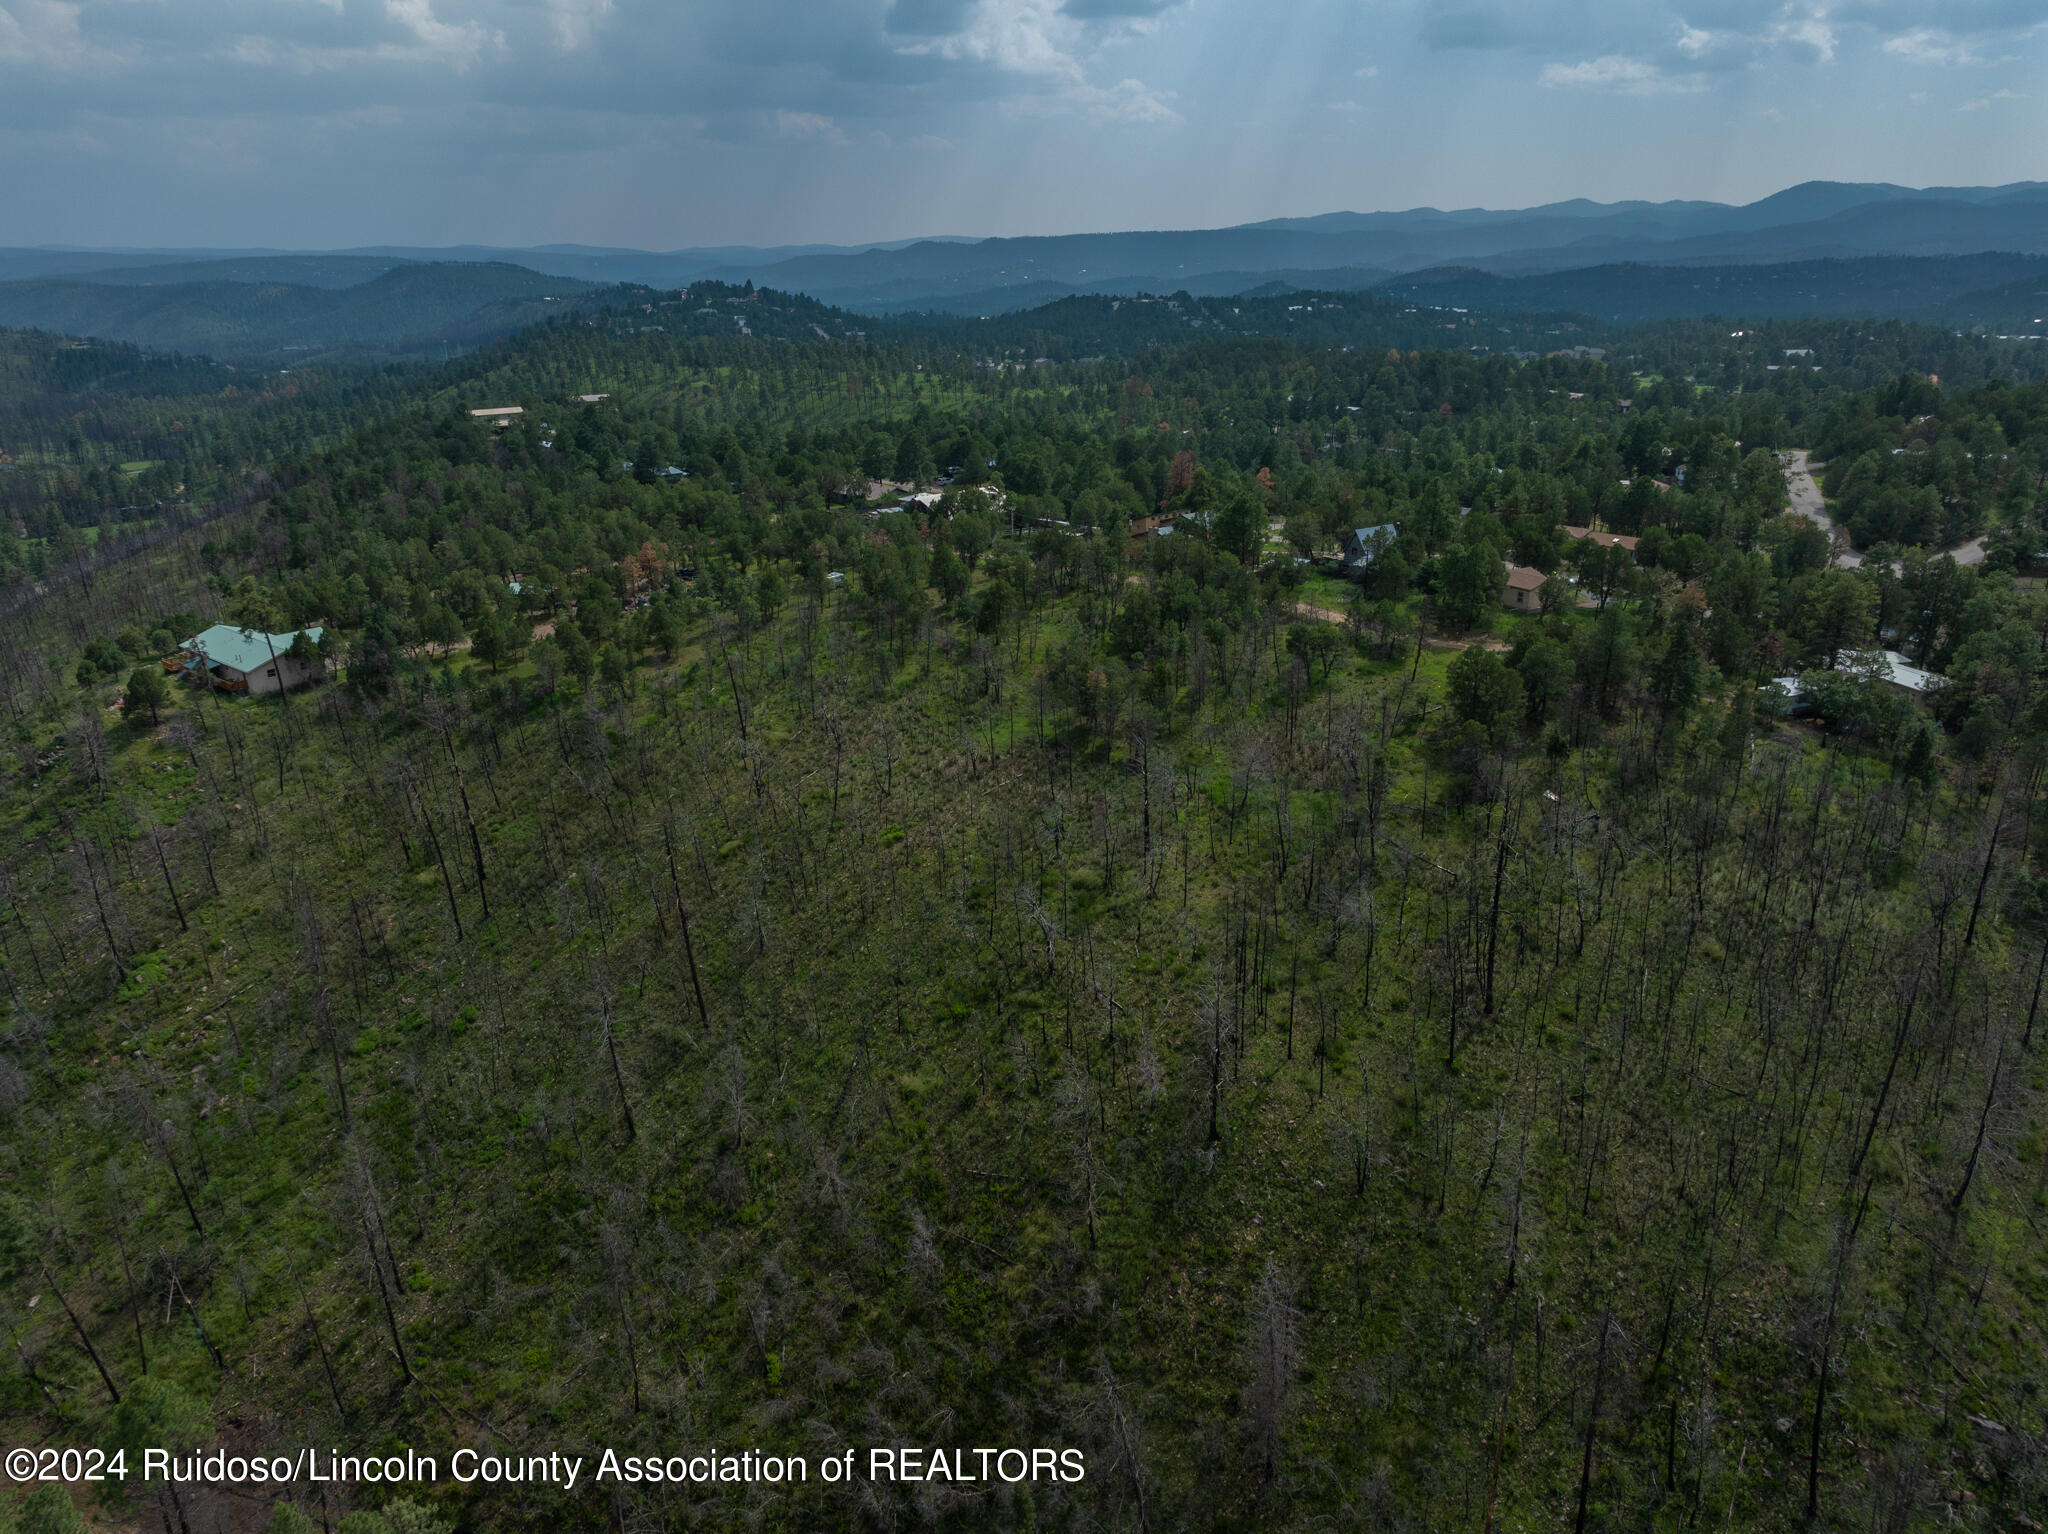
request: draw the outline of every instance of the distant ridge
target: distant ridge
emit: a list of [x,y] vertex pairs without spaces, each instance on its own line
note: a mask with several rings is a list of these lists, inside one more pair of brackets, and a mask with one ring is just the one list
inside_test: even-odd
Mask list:
[[1764,263],[1897,255],[2048,254],[2048,182],[1993,188],[1920,190],[1810,182],[1741,208],[1699,203],[1562,205],[1511,212],[1413,210],[1402,214],[1342,215],[1216,230],[1152,231],[992,240],[943,246],[927,242],[892,251],[794,258],[760,267],[731,266],[711,273],[728,281],[746,277],[853,307],[896,308],[920,298],[950,308],[958,296],[1051,281],[1096,291],[1147,284],[1169,288],[1214,274],[1381,269],[1397,273],[1455,264],[1519,276],[1621,262],[1652,264]]
[[1516,210],[1418,208],[1278,218],[1218,229],[1144,230],[980,239],[946,235],[845,245],[704,246],[657,252],[567,243],[530,248],[371,246],[329,252],[0,249],[0,280],[60,276],[115,282],[116,269],[148,268],[151,281],[171,280],[158,269],[195,261],[234,267],[223,280],[315,280],[265,263],[319,256],[393,262],[503,262],[592,283],[633,282],[672,287],[703,277],[764,282],[854,307],[953,303],[974,295],[1051,283],[1087,292],[1215,276],[1364,269],[1401,273],[1454,264],[1523,276],[1615,262],[1765,263],[1887,255],[1969,255],[1991,250],[2048,255],[2048,182],[2026,181],[1997,186],[1913,188],[1891,184],[1807,181],[1741,206],[1695,200],[1598,202],[1573,199]]
[[1873,257],[1711,267],[1616,263],[1532,276],[1510,277],[1469,267],[1437,268],[1392,279],[1375,287],[1377,295],[1436,306],[1523,313],[1573,312],[1609,323],[1716,315],[1748,319],[1807,315],[1819,317],[1902,317],[1995,329],[2012,327],[2032,290],[2048,282],[2048,256],[1985,254],[1965,257]]
[[374,246],[335,251],[0,248],[0,321],[223,356],[255,357],[406,344],[465,344],[550,313],[549,302],[620,283],[671,290],[704,280],[765,286],[871,314],[999,315],[1083,295],[1373,290],[1417,301],[1518,312],[1570,311],[1613,321],[1712,314],[1900,316],[1995,329],[2031,325],[2036,264],[2048,258],[2048,181],[1979,188],[1807,181],[1741,206],[1694,200],[1595,202],[1581,198],[1516,210],[1414,208],[1387,212],[1336,212],[1217,228],[986,238],[944,236],[854,245],[712,246],[660,252],[568,243],[531,248]]
[[570,308],[589,285],[504,263],[407,263],[346,287],[226,280],[173,283],[98,282],[59,278],[0,284],[0,326],[40,329],[123,341],[163,351],[202,353],[222,358],[280,360],[365,349],[378,352],[398,343],[467,345],[510,332]]

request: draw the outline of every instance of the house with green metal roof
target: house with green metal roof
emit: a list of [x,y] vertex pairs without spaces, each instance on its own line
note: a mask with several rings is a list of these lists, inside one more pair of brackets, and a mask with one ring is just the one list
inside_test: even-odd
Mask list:
[[303,684],[325,674],[319,659],[302,662],[288,653],[299,632],[303,632],[311,643],[319,644],[325,630],[321,626],[278,634],[218,623],[183,642],[182,675],[193,681],[205,679],[221,690],[257,694],[275,692]]

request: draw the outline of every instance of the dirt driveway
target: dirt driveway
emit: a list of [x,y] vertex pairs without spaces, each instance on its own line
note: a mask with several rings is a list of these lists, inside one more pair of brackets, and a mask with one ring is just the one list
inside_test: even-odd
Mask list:
[[[1512,647],[1491,634],[1463,640],[1448,639],[1435,636],[1425,636],[1422,642],[1425,648],[1454,650],[1468,648],[1475,645],[1496,653],[1507,653]],[[1338,624],[1349,622],[1345,614],[1303,602],[1295,604],[1295,611],[1300,615]]]

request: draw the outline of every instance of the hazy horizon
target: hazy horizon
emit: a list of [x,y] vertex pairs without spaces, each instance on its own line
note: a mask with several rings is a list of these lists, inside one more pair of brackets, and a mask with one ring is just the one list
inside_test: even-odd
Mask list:
[[1746,202],[1809,179],[1984,185],[2046,176],[2048,0],[1970,0],[1930,12],[1888,0],[1560,5],[1431,0],[1366,7],[1310,0],[1279,21],[1246,0],[857,0],[830,6],[710,0],[682,14],[643,0],[206,0],[173,7],[100,0],[0,0],[0,165],[11,189],[0,244],[181,249],[573,244],[634,249],[898,241],[928,230],[969,237],[1224,226],[1340,210],[1530,206],[1564,199]]
[[[242,256],[347,254],[391,250],[435,251],[501,250],[509,254],[536,252],[661,255],[690,249],[779,251],[819,247],[858,249],[935,242],[972,242],[991,239],[1195,232],[1202,228],[1255,227],[1261,219],[1232,226],[1188,226],[1175,230],[1137,226],[1033,230],[1026,235],[994,235],[954,231],[879,236],[869,240],[783,242],[775,245],[714,244],[696,247],[629,246],[564,240],[515,245],[479,240],[453,240],[437,245],[418,242],[386,241],[352,246],[200,245],[85,243],[53,241],[25,242],[4,248],[121,255],[186,254]],[[1515,213],[1578,202],[1608,208],[1697,205],[1720,201],[1716,198],[1615,198],[1610,200],[1561,198],[1538,204],[1485,206],[1413,204],[1402,207],[1317,208],[1269,216],[1273,220],[1312,219],[1325,216],[1368,215]],[[1806,184],[1796,181],[1746,200],[1753,203]],[[1911,192],[1939,191],[1939,185],[1903,186]]]

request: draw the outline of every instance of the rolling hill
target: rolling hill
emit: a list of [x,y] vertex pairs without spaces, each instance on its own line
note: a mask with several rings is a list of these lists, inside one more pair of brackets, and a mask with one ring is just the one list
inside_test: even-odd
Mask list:
[[1379,291],[1399,301],[1508,314],[1569,312],[1621,323],[1664,318],[1870,315],[2010,333],[2032,324],[2041,274],[2048,269],[2048,182],[1953,189],[1810,181],[1742,206],[1696,201],[1596,203],[1582,199],[1530,208],[1341,212],[1222,228],[975,239],[944,237],[849,246],[697,247],[662,253],[570,244],[529,249],[378,247],[329,252],[0,249],[0,315],[0,322],[240,360],[417,354],[492,338],[543,318],[594,286],[633,284],[668,290],[703,281],[759,285],[865,314],[1009,315],[1079,295],[1189,294],[1204,299],[1254,293]]
[[0,283],[0,325],[56,331],[123,341],[159,350],[197,352],[233,359],[274,359],[326,354],[340,349],[469,344],[510,332],[555,314],[590,285],[502,263],[399,265],[347,287],[222,279],[150,285],[73,278]]
[[1910,317],[1974,324],[1976,295],[2011,284],[2030,292],[2048,285],[2048,256],[1984,255],[1938,257],[1862,257],[1766,265],[1672,266],[1620,263],[1514,278],[1467,267],[1438,268],[1377,285],[1378,294],[1431,305],[1497,311],[1571,311],[1614,323],[1720,315],[1736,319],[1796,315]]
[[1504,275],[1525,275],[1616,264],[1766,264],[1879,256],[1959,256],[1998,251],[2048,256],[2048,185],[2027,182],[2004,188],[1931,190],[1811,183],[1740,208],[1694,204],[1565,205],[1510,213],[1418,211],[1345,215],[1217,230],[1153,231],[986,240],[973,244],[922,242],[897,250],[804,256],[760,266],[732,265],[710,273],[727,281],[748,278],[855,308],[954,307],[1006,288],[1066,283],[1078,290],[1173,291],[1214,273],[1317,273],[1310,286],[1337,286],[1323,274],[1362,267],[1407,273],[1445,265],[1469,266]]
[[[503,263],[598,284],[627,282],[672,287],[705,277],[762,283],[857,307],[961,307],[985,293],[1059,283],[1072,292],[1169,288],[1245,273],[1265,282],[1280,273],[1321,274],[1303,286],[1335,287],[1328,274],[1352,268],[1406,273],[1455,264],[1516,276],[1620,263],[1763,264],[1880,255],[1968,255],[1993,250],[2048,255],[2048,181],[1991,187],[1930,187],[1814,181],[1739,206],[1698,200],[1600,203],[1582,199],[1510,210],[1418,208],[1272,219],[1228,228],[1094,233],[991,239],[945,236],[839,245],[701,246],[659,252],[587,245],[414,247],[376,246],[323,254],[381,268],[400,263]],[[271,251],[71,250],[0,248],[0,278],[85,277],[92,281],[184,281],[167,268],[188,264],[229,280],[341,285],[307,271],[305,256]]]

